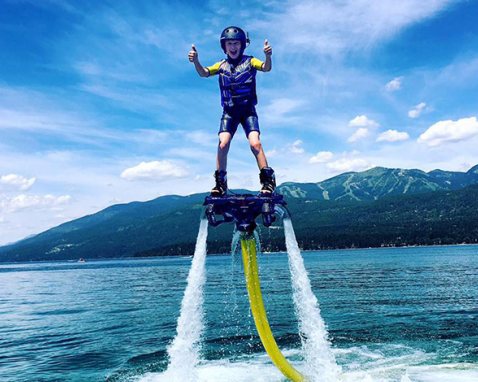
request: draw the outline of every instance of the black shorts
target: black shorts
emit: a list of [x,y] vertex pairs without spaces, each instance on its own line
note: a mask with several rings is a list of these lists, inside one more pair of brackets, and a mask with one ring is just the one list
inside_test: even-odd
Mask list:
[[241,124],[245,132],[247,138],[249,133],[253,131],[260,133],[258,121],[258,117],[254,106],[245,106],[247,107],[242,107],[224,108],[220,123],[219,134],[223,132],[229,132],[233,137],[235,133],[239,124]]

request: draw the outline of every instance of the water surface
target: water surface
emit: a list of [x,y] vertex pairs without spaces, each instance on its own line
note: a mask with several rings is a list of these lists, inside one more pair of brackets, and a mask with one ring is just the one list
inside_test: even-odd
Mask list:
[[[158,259],[12,264],[0,264],[0,376],[2,381],[132,381],[142,378],[152,380],[167,367],[167,348],[176,334],[176,323],[192,258],[158,258]],[[446,246],[309,252],[303,253],[313,290],[319,300],[322,316],[328,327],[334,353],[347,381],[477,381],[478,375],[478,246]],[[208,256],[204,309],[206,329],[204,334],[200,368],[200,374],[213,381],[219,374],[224,381],[283,381],[265,356],[249,310],[240,256]],[[300,339],[292,299],[291,283],[286,253],[261,255],[260,268],[264,298],[270,322],[278,343],[290,360],[301,368]]]

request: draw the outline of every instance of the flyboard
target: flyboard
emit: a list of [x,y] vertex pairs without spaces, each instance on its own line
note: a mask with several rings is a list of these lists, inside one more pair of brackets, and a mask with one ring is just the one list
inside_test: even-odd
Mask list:
[[269,324],[262,296],[257,261],[256,249],[257,245],[254,232],[257,226],[256,219],[261,216],[263,225],[269,227],[276,219],[276,215],[283,217],[288,214],[283,196],[279,194],[273,194],[269,197],[247,194],[234,194],[221,197],[206,196],[204,203],[206,216],[210,225],[215,227],[224,223],[235,223],[237,229],[241,234],[241,248],[246,282],[250,305],[256,328],[264,348],[274,364],[286,377],[295,382],[306,381],[305,377],[289,363],[280,350],[276,342]]

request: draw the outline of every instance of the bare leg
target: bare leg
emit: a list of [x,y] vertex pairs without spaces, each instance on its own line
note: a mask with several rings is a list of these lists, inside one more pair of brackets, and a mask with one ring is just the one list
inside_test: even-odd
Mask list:
[[258,165],[259,169],[261,169],[265,167],[268,167],[267,160],[260,141],[260,136],[258,132],[257,131],[253,131],[249,133],[248,138],[250,145],[251,150],[255,157]]
[[219,135],[219,142],[218,146],[217,155],[216,167],[218,171],[226,171],[227,169],[227,157],[229,149],[232,136],[230,133],[226,132],[221,132]]

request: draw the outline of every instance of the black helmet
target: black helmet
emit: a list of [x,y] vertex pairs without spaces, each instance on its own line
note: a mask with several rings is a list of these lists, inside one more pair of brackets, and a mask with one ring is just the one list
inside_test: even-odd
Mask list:
[[241,43],[241,54],[245,49],[250,42],[248,35],[245,31],[240,28],[235,26],[229,26],[222,31],[220,39],[221,47],[226,54],[225,43],[228,40],[239,40]]

